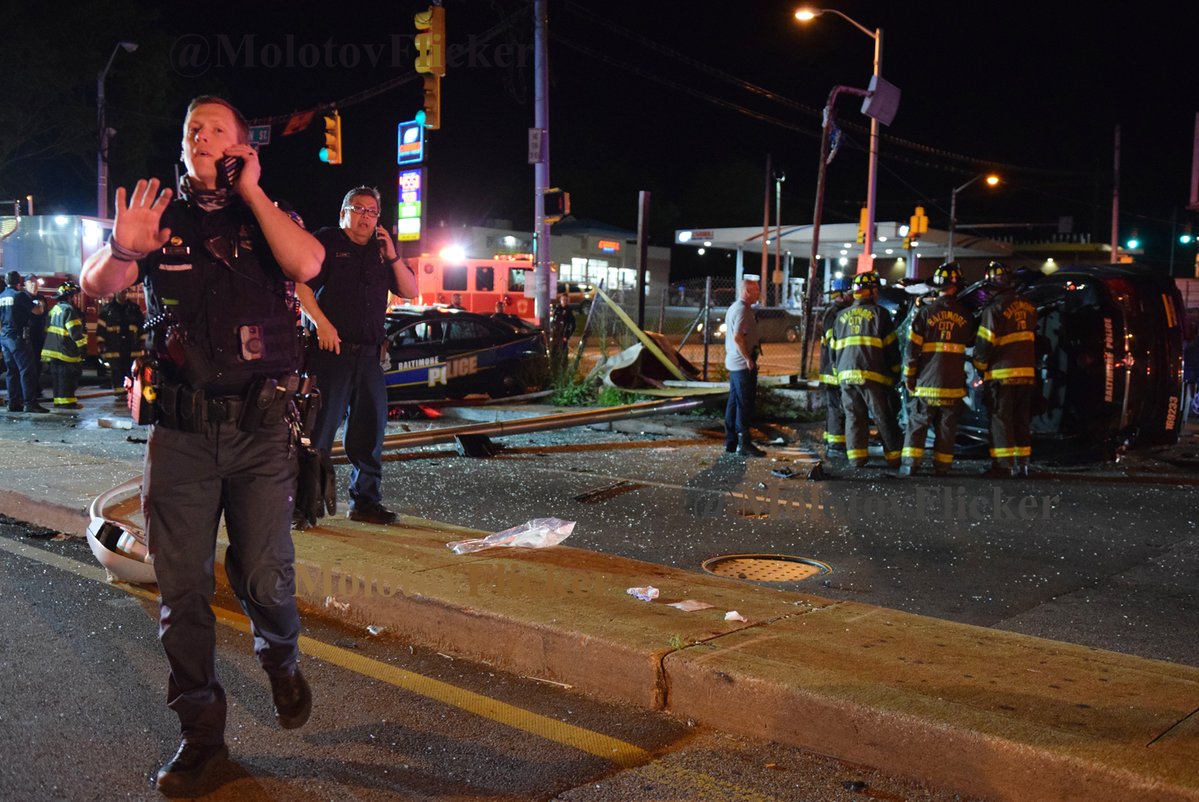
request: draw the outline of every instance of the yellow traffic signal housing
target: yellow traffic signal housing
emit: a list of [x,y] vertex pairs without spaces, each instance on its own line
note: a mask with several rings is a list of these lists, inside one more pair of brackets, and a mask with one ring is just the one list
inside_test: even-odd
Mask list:
[[439,129],[440,105],[440,76],[436,74],[427,74],[423,77],[424,85],[424,98],[423,102],[424,126],[428,129],[435,130]]
[[909,235],[914,237],[928,232],[928,218],[925,214],[924,206],[915,206],[915,211],[909,222]]
[[320,160],[328,164],[342,164],[341,122],[339,112],[334,109],[331,114],[323,116],[325,128],[324,137],[325,144],[319,153]]
[[860,217],[857,232],[856,242],[860,244],[865,243],[865,235],[868,222],[868,207],[862,207],[860,211]]
[[440,6],[431,6],[430,8],[415,15],[414,20],[415,26],[419,32],[415,38],[416,51],[415,68],[417,72],[443,76],[446,70],[445,55],[446,42],[445,29],[445,9]]

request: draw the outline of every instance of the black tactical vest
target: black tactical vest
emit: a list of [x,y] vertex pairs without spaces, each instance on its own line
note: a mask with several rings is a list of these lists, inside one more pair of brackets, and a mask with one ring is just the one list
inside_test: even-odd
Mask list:
[[168,243],[139,262],[140,275],[145,282],[149,335],[148,349],[157,356],[164,378],[216,395],[242,394],[256,377],[278,377],[299,367],[300,357],[294,287],[279,267],[251,210],[236,196],[227,208],[206,212],[187,200],[174,200],[164,213],[160,226],[172,230]]

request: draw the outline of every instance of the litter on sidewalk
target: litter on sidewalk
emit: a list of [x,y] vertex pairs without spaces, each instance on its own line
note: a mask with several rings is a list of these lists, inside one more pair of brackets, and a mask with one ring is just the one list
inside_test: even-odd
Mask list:
[[628,594],[642,601],[650,602],[659,597],[659,590],[651,585],[644,587],[632,587],[625,590]]
[[714,605],[705,602],[689,599],[666,605],[687,612],[695,611],[712,608]]
[[523,524],[490,535],[484,538],[450,542],[446,545],[456,554],[466,554],[496,547],[509,547],[542,548],[559,544],[571,534],[575,526],[575,521],[566,521],[556,518],[540,518],[531,520]]

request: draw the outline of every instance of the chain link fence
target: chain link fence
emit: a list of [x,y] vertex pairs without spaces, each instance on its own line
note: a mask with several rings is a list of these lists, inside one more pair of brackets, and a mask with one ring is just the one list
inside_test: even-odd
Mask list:
[[[725,318],[728,307],[736,299],[736,283],[733,277],[712,277],[676,281],[645,298],[644,329],[661,333],[707,381],[725,380]],[[798,306],[766,306],[761,302],[755,308],[762,345],[758,368],[763,375],[795,375],[800,372],[803,325],[802,309]],[[586,371],[600,358],[607,358],[639,341],[623,319],[598,294],[590,302],[576,306],[577,336],[586,333],[582,366]],[[633,323],[638,321],[637,295],[634,289],[612,291],[609,295]],[[809,374],[818,366],[818,332],[814,332],[810,349]],[[818,308],[813,316],[820,321],[824,309]],[[576,353],[578,339],[571,341],[571,353]]]

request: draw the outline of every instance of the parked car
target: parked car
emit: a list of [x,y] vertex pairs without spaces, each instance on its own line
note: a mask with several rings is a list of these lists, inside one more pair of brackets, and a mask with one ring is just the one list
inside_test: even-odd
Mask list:
[[[1111,459],[1123,448],[1177,443],[1182,423],[1182,335],[1185,315],[1180,294],[1172,279],[1124,265],[1070,266],[1045,276],[1035,271],[1018,271],[1018,291],[1037,307],[1038,394],[1034,397],[1034,456],[1086,459]],[[964,455],[984,448],[989,436],[989,418],[982,396],[982,382],[967,362],[967,406],[959,431],[958,448]],[[884,287],[879,301],[893,312],[901,338],[906,341],[914,299],[898,287]],[[964,304],[978,313],[992,297],[992,289],[981,282],[967,287],[960,296]]]
[[[801,341],[803,332],[802,321],[803,317],[784,308],[755,308],[758,332],[761,342],[780,342],[797,343]],[[723,340],[726,334],[726,325],[722,319],[714,334],[717,339]]]
[[549,366],[548,351],[543,333],[518,319],[507,315],[484,315],[443,308],[393,307],[386,319],[386,334],[391,364],[385,375],[389,404],[411,401],[459,398],[473,394],[486,394],[496,398],[541,390],[548,381]]
[[565,295],[568,306],[586,311],[595,296],[595,288],[593,284],[567,281],[559,281],[558,286],[558,296]]

